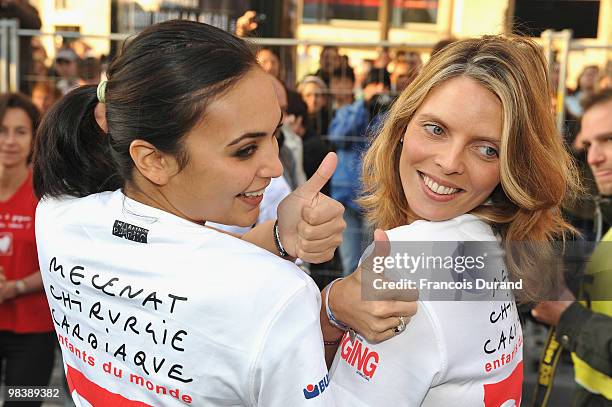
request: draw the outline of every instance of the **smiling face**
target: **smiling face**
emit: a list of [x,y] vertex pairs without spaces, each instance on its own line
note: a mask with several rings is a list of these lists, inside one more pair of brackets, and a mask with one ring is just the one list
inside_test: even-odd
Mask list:
[[404,193],[409,206],[414,213],[421,218],[432,221],[446,220],[466,213],[485,202],[500,181],[499,162],[498,156],[502,130],[502,105],[495,95],[473,80],[466,77],[456,77],[445,82],[431,90],[408,124],[404,137],[399,166],[400,177]]
[[31,151],[33,135],[32,122],[27,113],[22,108],[8,108],[0,125],[0,165],[7,167],[27,166],[28,157]]
[[232,88],[224,95],[214,101],[207,107],[204,120],[185,136],[184,144],[189,160],[188,164],[163,186],[163,193],[181,213],[192,220],[203,220],[232,225],[249,226],[256,222],[259,212],[259,205],[263,197],[263,191],[272,178],[282,176],[282,166],[279,159],[276,132],[281,119],[281,112],[270,77],[258,67],[252,69]]
[[301,93],[302,97],[308,108],[308,113],[315,113],[320,111],[326,104],[326,100],[324,90],[320,86],[315,83],[310,82],[304,85]]

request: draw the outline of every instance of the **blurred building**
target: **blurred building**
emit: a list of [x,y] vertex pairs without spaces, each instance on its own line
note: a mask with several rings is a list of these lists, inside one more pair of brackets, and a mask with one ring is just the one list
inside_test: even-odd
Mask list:
[[[420,47],[416,44],[432,44],[449,37],[462,38],[487,34],[518,32],[538,37],[544,29],[560,30],[570,27],[582,45],[612,45],[612,0],[299,0],[298,7],[297,38],[318,41],[375,42],[385,40],[395,43],[415,44],[411,49],[422,52],[425,61],[429,51],[428,47]],[[573,52],[570,59],[569,78],[574,78],[583,66],[590,64],[604,65],[612,56],[612,52],[600,49],[591,51]],[[302,73],[312,71],[318,61],[319,47],[302,48],[298,50]],[[376,59],[375,49],[345,48],[340,51],[348,55],[354,65],[364,59]]]
[[[134,33],[153,23],[175,18],[184,18],[205,22],[230,31],[234,31],[236,19],[248,9],[255,9],[260,15],[260,26],[256,34],[260,37],[294,38],[315,41],[338,41],[375,43],[384,40],[407,45],[401,49],[420,52],[426,62],[430,46],[440,40],[451,37],[462,38],[486,34],[519,32],[538,37],[543,30],[571,28],[580,45],[612,45],[612,0],[29,0],[40,12],[43,32],[72,31],[81,33],[85,37],[78,46],[89,50],[94,56],[113,54],[119,44],[97,36],[105,37],[112,33]],[[297,72],[290,74],[298,78],[318,67],[319,46],[301,46],[296,48],[280,47],[276,49],[285,65],[295,63]],[[584,65],[595,64],[603,67],[612,57],[612,52],[604,49],[587,49],[571,52],[568,78],[574,80]],[[355,66],[365,59],[375,59],[377,55],[375,47],[342,47],[341,53],[349,56],[350,63]],[[59,37],[46,36],[41,39],[51,59],[63,40]],[[392,57],[397,50],[390,49]]]

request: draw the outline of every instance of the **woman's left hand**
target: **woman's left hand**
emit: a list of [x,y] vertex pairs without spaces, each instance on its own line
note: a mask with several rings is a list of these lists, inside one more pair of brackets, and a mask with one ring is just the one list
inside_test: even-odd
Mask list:
[[281,201],[277,210],[279,232],[281,243],[289,255],[310,263],[321,263],[332,259],[335,251],[342,241],[342,234],[347,225],[343,219],[344,207],[338,202],[320,192],[324,185],[329,181],[337,165],[337,157],[335,153],[329,153],[322,162],[314,175],[306,182]]

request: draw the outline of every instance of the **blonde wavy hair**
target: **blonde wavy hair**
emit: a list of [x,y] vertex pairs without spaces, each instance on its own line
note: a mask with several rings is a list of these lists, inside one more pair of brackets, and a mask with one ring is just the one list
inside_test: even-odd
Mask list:
[[511,242],[537,242],[533,252],[552,251],[551,239],[564,239],[566,234],[575,230],[562,218],[561,207],[564,201],[573,199],[581,188],[575,163],[566,149],[551,114],[550,85],[544,58],[537,44],[531,40],[516,36],[484,36],[480,38],[456,41],[434,55],[411,84],[396,100],[380,132],[375,135],[363,160],[363,194],[359,201],[369,221],[376,226],[385,230],[411,223],[419,218],[410,208],[404,195],[399,173],[400,140],[413,116],[433,88],[452,78],[461,76],[471,78],[498,97],[502,106],[502,131],[499,155],[500,183],[491,196],[487,205],[483,203],[470,212],[489,224],[501,235],[502,245],[506,250],[506,262],[513,279],[523,279],[524,290],[516,296],[523,302],[541,298],[556,280],[554,273],[538,272],[538,261],[524,249],[514,251]]

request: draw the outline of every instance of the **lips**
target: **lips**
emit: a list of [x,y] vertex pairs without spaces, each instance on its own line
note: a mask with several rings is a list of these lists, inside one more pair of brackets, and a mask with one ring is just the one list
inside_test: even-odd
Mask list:
[[598,178],[602,178],[612,176],[612,170],[604,170],[600,171],[594,172],[594,175],[596,179]]

